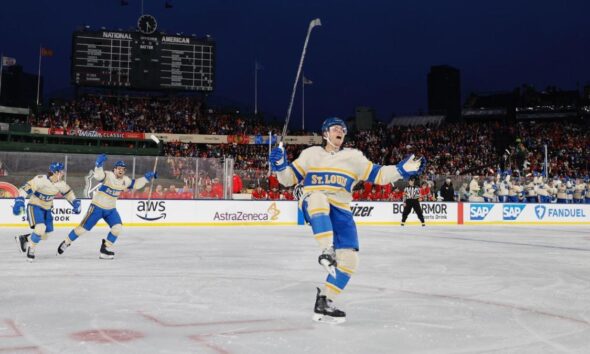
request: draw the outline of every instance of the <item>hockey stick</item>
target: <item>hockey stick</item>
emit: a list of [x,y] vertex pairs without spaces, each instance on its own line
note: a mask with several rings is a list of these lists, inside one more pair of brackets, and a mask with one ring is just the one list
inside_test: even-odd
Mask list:
[[[150,182],[150,187],[148,195],[148,199],[147,204],[145,217],[147,218],[147,216],[151,199],[153,186],[154,178],[152,178]],[[160,141],[154,134],[150,135],[150,138],[159,145]],[[153,172],[155,175],[156,171],[158,162],[158,156],[156,156],[156,157],[153,168]]]
[[294,84],[288,109],[284,126],[282,131],[281,138],[279,143],[279,147],[283,148],[285,138],[287,129],[289,122],[292,109],[296,92],[298,82],[300,77],[303,64],[306,52],[307,47],[311,33],[314,27],[321,26],[321,22],[319,18],[316,18],[309,23],[307,34],[304,44],[303,49],[298,68]]

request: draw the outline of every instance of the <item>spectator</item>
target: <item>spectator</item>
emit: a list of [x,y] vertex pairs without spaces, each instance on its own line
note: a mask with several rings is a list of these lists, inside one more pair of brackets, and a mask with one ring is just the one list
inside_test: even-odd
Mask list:
[[442,198],[442,201],[448,202],[452,202],[455,201],[454,198],[454,194],[455,194],[451,178],[446,178],[444,184],[442,185],[439,193]]
[[271,190],[268,194],[268,199],[271,200],[280,200],[281,194],[278,189],[279,188],[275,187],[271,189]]
[[232,179],[233,181],[233,191],[231,191],[235,194],[241,193],[243,186],[242,178],[237,174],[234,172]]
[[265,192],[259,184],[252,193],[251,195],[253,200],[265,200],[267,199],[267,195],[266,190]]

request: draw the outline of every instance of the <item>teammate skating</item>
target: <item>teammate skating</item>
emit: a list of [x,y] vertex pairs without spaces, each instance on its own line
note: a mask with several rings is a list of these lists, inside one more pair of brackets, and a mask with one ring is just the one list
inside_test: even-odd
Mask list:
[[126,169],[126,165],[124,161],[119,161],[115,162],[112,172],[103,170],[103,166],[107,159],[106,154],[102,154],[97,157],[94,172],[94,178],[103,183],[94,195],[90,206],[85,216],[80,225],[73,229],[59,246],[56,253],[61,256],[71,244],[71,243],[84,233],[91,230],[100,219],[104,219],[110,228],[110,231],[105,239],[102,240],[100,249],[99,258],[104,259],[113,259],[115,254],[112,248],[120,235],[122,230],[122,222],[119,214],[116,208],[116,202],[121,192],[128,189],[133,189],[137,190],[142,188],[153,178],[157,178],[157,173],[150,171],[145,173],[144,177],[136,179],[131,179],[125,175]]
[[27,220],[31,229],[33,229],[33,233],[17,236],[15,237],[19,250],[24,254],[29,262],[35,261],[35,253],[36,247],[41,240],[47,238],[50,233],[54,230],[52,210],[54,197],[59,193],[63,195],[73,207],[73,213],[79,214],[81,210],[81,204],[80,200],[76,199],[73,190],[61,179],[65,176],[64,169],[64,165],[59,162],[52,162],[49,167],[49,172],[45,175],[39,175],[30,180],[18,190],[20,196],[15,199],[13,207],[13,215],[19,215],[24,212],[25,204],[25,198],[30,196],[29,203],[27,207]]
[[273,149],[270,155],[270,163],[282,185],[289,186],[299,183],[303,184],[303,194],[299,201],[305,218],[311,225],[314,236],[320,247],[321,253],[318,260],[329,273],[323,289],[318,292],[314,309],[314,320],[323,322],[340,323],[345,321],[346,315],[334,305],[335,298],[346,286],[351,276],[357,268],[359,247],[357,232],[350,208],[353,186],[360,180],[383,185],[421,173],[425,166],[425,160],[408,157],[395,166],[382,166],[374,164],[365,157],[361,151],[354,149],[341,149],[347,130],[346,124],[340,118],[328,118],[323,122],[322,133],[325,143],[322,147],[316,146],[305,149],[293,163],[289,165],[284,148],[280,147]]

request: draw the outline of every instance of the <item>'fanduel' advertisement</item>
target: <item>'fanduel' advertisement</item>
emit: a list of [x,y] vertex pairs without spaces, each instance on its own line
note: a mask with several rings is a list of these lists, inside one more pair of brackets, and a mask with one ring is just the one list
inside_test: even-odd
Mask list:
[[508,224],[529,223],[552,223],[556,224],[579,223],[590,223],[590,205],[580,204],[542,204],[508,203],[504,204],[498,203],[494,204],[490,203],[464,203],[464,218],[465,222],[478,223],[504,223]]

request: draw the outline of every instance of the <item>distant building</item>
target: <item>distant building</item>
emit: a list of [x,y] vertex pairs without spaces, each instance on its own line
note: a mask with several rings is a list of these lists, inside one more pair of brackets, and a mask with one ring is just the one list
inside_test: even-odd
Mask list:
[[[4,67],[2,74],[2,81],[0,97],[0,105],[15,107],[32,107],[36,105],[37,85],[37,75],[24,72],[21,65],[15,65],[10,67]],[[41,80],[41,93],[42,91],[43,80]]]
[[427,81],[428,89],[428,110],[430,115],[445,115],[448,121],[457,121],[461,119],[461,99],[460,72],[458,69],[445,65],[432,66],[428,75]]
[[370,107],[366,107],[360,106],[355,108],[355,125],[356,129],[361,130],[367,130],[372,129],[377,119],[375,110]]

